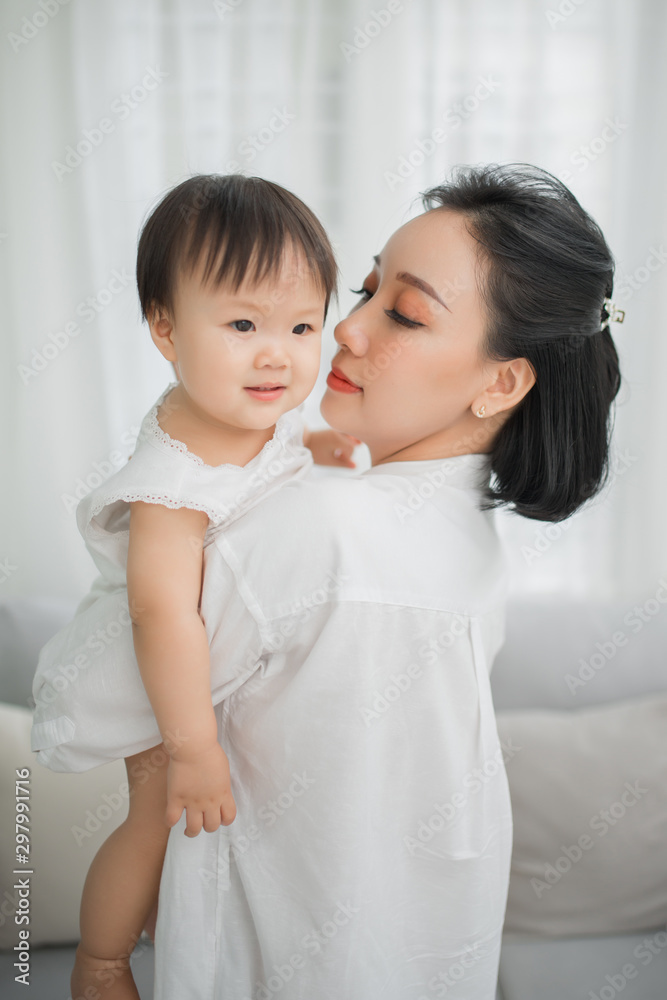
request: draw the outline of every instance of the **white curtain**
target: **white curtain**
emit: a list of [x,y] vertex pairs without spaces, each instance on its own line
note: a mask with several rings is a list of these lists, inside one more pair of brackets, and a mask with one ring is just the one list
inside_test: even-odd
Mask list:
[[[617,301],[628,310],[624,325],[613,327],[625,379],[616,412],[613,483],[596,503],[559,527],[499,513],[497,520],[511,557],[515,594],[562,591],[634,601],[651,596],[667,575],[667,438],[664,406],[667,203],[665,188],[667,85],[667,6],[660,0],[307,0],[39,0],[4,0],[1,91],[3,135],[0,169],[0,252],[2,344],[2,507],[0,511],[0,594],[53,594],[77,599],[87,589],[94,570],[75,526],[75,500],[130,455],[140,419],[172,375],[140,322],[133,276],[137,230],[159,195],[190,173],[240,169],[276,180],[295,191],[317,212],[332,235],[343,273],[340,315],[348,310],[371,259],[394,229],[419,211],[418,194],[458,163],[528,161],[561,175],[601,225],[618,260]],[[327,329],[320,383],[307,404],[311,425],[320,424],[318,404],[332,351],[335,308]],[[435,128],[445,136],[437,143],[429,141]]]

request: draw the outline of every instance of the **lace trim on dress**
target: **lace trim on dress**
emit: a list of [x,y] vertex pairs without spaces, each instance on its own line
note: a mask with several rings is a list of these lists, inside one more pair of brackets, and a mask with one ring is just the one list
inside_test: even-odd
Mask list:
[[167,496],[156,492],[120,490],[99,498],[94,501],[89,512],[89,521],[96,517],[104,508],[120,501],[130,503],[138,501],[152,503],[174,509],[178,509],[184,507],[206,513],[211,523],[216,526],[229,516],[230,510],[215,510],[210,506],[194,500],[186,500]]
[[163,430],[158,421],[158,409],[171,391],[179,384],[175,382],[170,384],[165,391],[145,417],[142,428],[145,437],[151,436],[167,448],[178,451],[194,464],[200,467],[219,470],[245,468],[260,458],[269,456],[289,439],[290,433],[286,420],[282,420],[288,411],[278,418],[273,436],[253,458],[243,467],[230,463],[224,463],[218,466],[207,465],[199,456],[189,450],[185,443],[170,436],[167,432]]
[[[200,457],[189,450],[184,442],[172,438],[160,427],[157,417],[159,407],[171,391],[179,384],[175,382],[169,385],[142,421],[139,439],[147,442],[156,441],[160,446],[180,453],[191,464],[214,473],[231,471],[236,474],[240,497],[247,501],[249,484],[243,490],[244,480],[250,479],[257,466],[271,461],[275,453],[289,452],[295,460],[299,456],[291,441],[293,430],[288,410],[278,418],[273,436],[245,467],[227,463],[215,467],[207,465]],[[214,506],[193,497],[170,493],[167,488],[164,492],[154,483],[143,486],[131,483],[106,493],[103,487],[89,496],[87,515],[88,524],[106,507],[121,501],[130,503],[138,501],[157,504],[173,509],[185,507],[206,513],[212,525],[217,526],[239,512],[242,505],[241,499]],[[274,483],[271,476],[267,480],[263,476],[251,489],[253,499]],[[193,492],[197,490],[197,485],[193,484]]]

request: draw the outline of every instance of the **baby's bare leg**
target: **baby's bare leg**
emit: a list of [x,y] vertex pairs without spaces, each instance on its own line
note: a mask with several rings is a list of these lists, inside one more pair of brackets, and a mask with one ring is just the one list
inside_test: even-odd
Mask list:
[[163,744],[126,759],[129,791],[129,811],[127,819],[109,836],[96,855],[89,870],[83,890],[80,914],[81,941],[78,947],[70,984],[73,999],[94,997],[98,1000],[140,1000],[128,962],[129,958],[156,903],[169,830],[165,820],[168,756]]

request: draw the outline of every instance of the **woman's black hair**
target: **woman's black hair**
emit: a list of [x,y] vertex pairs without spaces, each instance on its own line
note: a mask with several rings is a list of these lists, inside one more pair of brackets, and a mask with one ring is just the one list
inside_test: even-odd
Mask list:
[[619,360],[609,329],[599,330],[607,314],[603,302],[613,291],[614,261],[601,230],[563,183],[545,170],[525,164],[457,167],[451,180],[421,194],[426,210],[448,208],[464,215],[469,234],[478,242],[481,263],[480,284],[489,319],[482,350],[483,357],[495,360],[528,359],[537,380],[496,434],[490,454],[493,478],[484,493],[482,509],[504,506],[524,517],[548,521],[563,521],[601,490],[608,478],[611,431],[611,405],[620,388]]
[[308,207],[294,194],[277,184],[259,177],[238,174],[220,175],[193,175],[168,192],[151,213],[142,229],[138,245],[136,276],[142,315],[146,319],[155,307],[172,314],[175,285],[179,274],[192,272],[203,258],[203,279],[216,287],[224,283],[237,291],[247,274],[257,284],[266,277],[277,275],[282,267],[284,252],[288,247],[302,254],[312,276],[325,295],[324,318],[332,295],[336,294],[338,271],[334,253],[324,228]]

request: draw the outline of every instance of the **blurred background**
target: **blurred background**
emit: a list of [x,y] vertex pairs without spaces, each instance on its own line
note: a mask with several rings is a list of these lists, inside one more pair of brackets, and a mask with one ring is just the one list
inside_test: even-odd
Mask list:
[[[194,172],[242,171],[269,178],[295,191],[319,215],[332,237],[342,272],[340,311],[333,305],[327,324],[320,380],[305,409],[310,426],[324,426],[318,408],[334,347],[333,328],[356,300],[352,294],[391,232],[420,211],[419,192],[441,180],[455,164],[520,161],[538,164],[562,178],[601,225],[618,263],[614,299],[626,312],[625,323],[612,325],[625,380],[616,406],[611,483],[598,500],[558,526],[497,513],[510,556],[514,595],[563,594],[632,603],[667,591],[667,420],[665,414],[667,250],[667,4],[659,0],[283,0],[4,0],[0,13],[2,131],[0,201],[2,484],[0,516],[0,596],[50,595],[79,600],[95,573],[75,524],[75,503],[130,456],[141,419],[173,376],[142,326],[134,282],[136,241],[142,221],[164,191]],[[368,467],[367,450],[356,452],[359,469]]]

